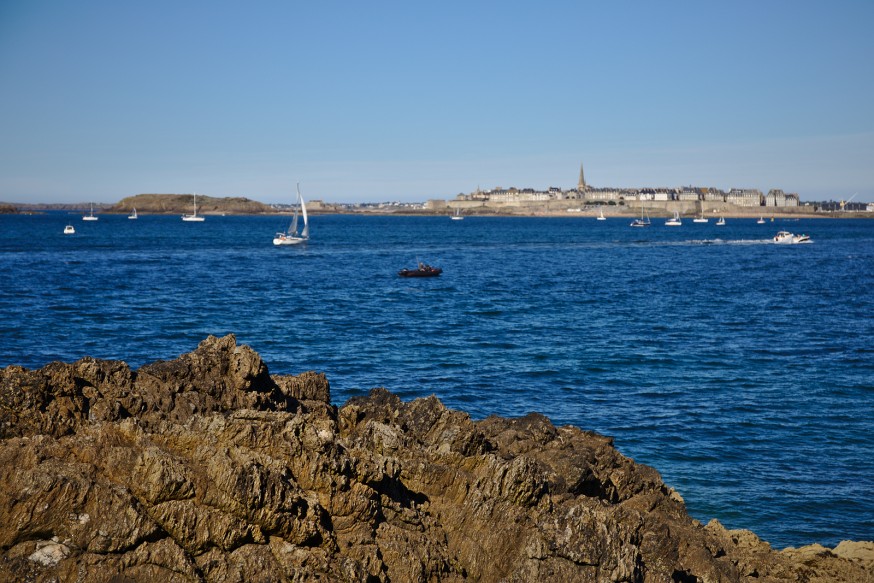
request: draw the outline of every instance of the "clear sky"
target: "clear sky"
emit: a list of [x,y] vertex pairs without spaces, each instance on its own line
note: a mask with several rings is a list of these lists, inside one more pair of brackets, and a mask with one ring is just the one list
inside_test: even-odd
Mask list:
[[693,185],[798,192],[802,200],[845,199],[874,202],[874,0],[613,1],[443,1],[439,2],[237,1],[1,0],[0,5],[0,202],[111,202],[139,193],[197,193],[212,196],[243,196],[265,202],[293,202],[296,181],[307,198],[337,202],[444,199],[482,187],[575,187],[581,161],[590,185],[624,187]]

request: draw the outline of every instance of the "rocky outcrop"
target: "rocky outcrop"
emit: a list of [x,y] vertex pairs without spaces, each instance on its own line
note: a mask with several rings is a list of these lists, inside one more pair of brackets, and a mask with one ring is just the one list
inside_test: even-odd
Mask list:
[[491,418],[477,422],[431,398],[405,403],[382,388],[337,408],[330,405],[329,383],[323,375],[271,376],[257,353],[228,337],[206,339],[193,353],[131,371],[125,363],[86,358],[72,364],[55,363],[35,371],[12,366],[0,372],[0,581],[542,581],[775,582],[862,581],[873,579],[874,543],[843,543],[833,550],[815,546],[776,552],[748,531],[727,531],[716,520],[705,526],[689,518],[679,495],[664,484],[656,471],[619,455],[608,438],[572,427],[556,427],[536,413],[519,419]]

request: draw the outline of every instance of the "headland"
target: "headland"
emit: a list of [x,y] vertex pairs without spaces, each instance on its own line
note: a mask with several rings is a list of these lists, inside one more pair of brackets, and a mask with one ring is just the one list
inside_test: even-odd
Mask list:
[[74,363],[53,363],[34,371],[11,365],[0,372],[0,579],[12,581],[86,580],[91,581],[553,581],[847,583],[874,579],[874,542],[843,542],[831,550],[817,545],[776,551],[750,531],[727,530],[715,519],[704,525],[689,517],[680,494],[664,483],[656,470],[621,455],[610,438],[570,426],[556,427],[542,415],[474,421],[465,413],[447,409],[434,396],[406,403],[382,388],[337,407],[331,404],[329,382],[322,374],[272,375],[258,354],[231,336],[206,338],[193,352],[131,370],[124,362],[84,358]]

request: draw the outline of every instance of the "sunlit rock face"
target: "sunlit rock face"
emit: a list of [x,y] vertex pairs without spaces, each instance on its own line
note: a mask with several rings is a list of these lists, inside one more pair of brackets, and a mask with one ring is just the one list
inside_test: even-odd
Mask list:
[[0,580],[9,581],[540,581],[606,582],[859,581],[874,579],[874,543],[843,543],[833,550],[815,546],[776,552],[749,531],[726,531],[717,521],[704,526],[689,518],[679,495],[663,483],[658,473],[619,454],[606,437],[572,427],[556,427],[537,413],[518,419],[489,418],[475,423],[464,413],[447,409],[434,397],[406,403],[382,388],[337,408],[330,404],[330,386],[324,375],[272,376],[257,353],[230,337],[205,339],[194,352],[132,371],[124,362],[83,359],[72,364],[54,363],[34,372],[13,366],[0,371]]

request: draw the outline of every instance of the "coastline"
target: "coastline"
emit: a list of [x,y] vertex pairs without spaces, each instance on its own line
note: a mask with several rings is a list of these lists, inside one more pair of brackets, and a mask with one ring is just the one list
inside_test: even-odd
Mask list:
[[[652,219],[668,218],[677,212],[681,219],[692,220],[702,215],[710,221],[716,221],[721,217],[727,219],[853,219],[874,219],[874,211],[846,210],[818,210],[808,203],[798,206],[745,206],[716,202],[666,201],[648,201],[642,206],[635,202],[628,204],[583,204],[575,200],[506,203],[483,201],[458,201],[432,200],[425,203],[369,204],[339,204],[314,200],[307,203],[307,210],[310,215],[413,216],[451,216],[457,213],[463,217],[511,217],[596,218],[602,212],[607,220],[631,220],[640,216],[642,211]],[[128,215],[135,206],[140,216],[154,215],[171,216],[189,213],[191,209],[186,198],[175,195],[139,195],[116,203],[95,205],[95,213],[109,215]],[[292,208],[273,209],[268,205],[245,199],[204,197],[203,205],[198,207],[199,214],[206,216],[282,216],[293,214]],[[28,215],[50,213],[67,214],[74,216],[85,214],[87,206],[81,204],[24,204],[0,202],[0,214],[15,215]],[[139,202],[138,197],[149,197]]]
[[749,530],[728,530],[715,519],[704,525],[688,516],[682,497],[653,469],[620,454],[610,438],[572,426],[557,427],[541,414],[473,421],[465,412],[448,409],[434,396],[406,402],[383,388],[332,406],[330,384],[323,374],[271,375],[258,353],[229,336],[206,338],[193,352],[131,370],[125,362],[84,358],[72,363],[55,362],[35,371],[13,366],[0,370],[0,399],[3,415],[0,455],[4,469],[0,491],[0,574],[14,581],[24,577],[105,580],[122,575],[138,580],[250,580],[269,575],[283,579],[408,580],[410,573],[431,573],[427,580],[676,581],[857,582],[874,576],[874,542],[844,541],[830,549],[816,544],[776,550]]

